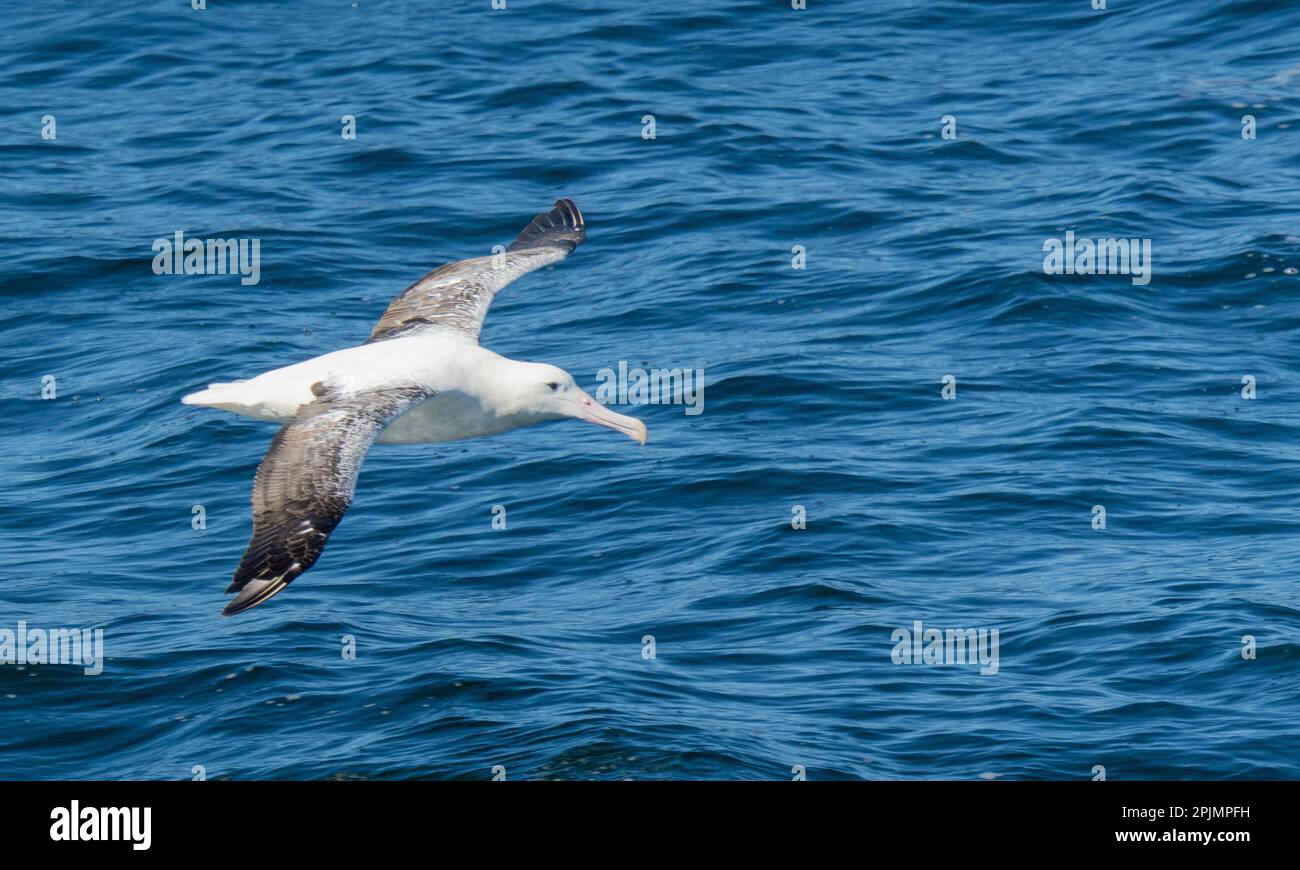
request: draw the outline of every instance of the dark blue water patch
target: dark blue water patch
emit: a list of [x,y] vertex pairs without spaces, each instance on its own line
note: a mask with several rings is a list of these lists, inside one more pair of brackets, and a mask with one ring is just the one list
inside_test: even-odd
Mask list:
[[[1297,549],[1297,224],[1295,11],[1261,2],[1109,4],[896,2],[874,8],[735,2],[706,7],[515,2],[442,8],[362,2],[282,6],[263,2],[21,10],[12,22],[1,102],[0,432],[0,624],[104,629],[104,671],[92,677],[73,665],[0,665],[1,777],[238,778],[507,779],[793,778],[1091,779],[1098,764],[1110,779],[1297,778]],[[558,196],[572,196],[587,215],[589,240],[566,261],[521,280],[496,299],[482,338],[500,354],[561,365],[592,391],[602,369],[628,366],[703,369],[702,414],[675,403],[620,408],[647,421],[649,445],[559,422],[463,443],[373,448],[353,504],[317,565],[272,602],[233,620],[218,615],[251,526],[249,486],[276,426],[179,404],[183,394],[362,342],[391,298],[439,262],[488,254]],[[153,242],[180,229],[190,238],[260,238],[260,277],[153,275]],[[1151,240],[1151,275],[1045,275],[1043,243],[1065,235]],[[892,633],[920,621],[934,629],[999,629],[999,667],[895,664]],[[44,114],[57,117],[57,139],[40,138]],[[1242,139],[1242,115],[1256,116],[1257,139]]]

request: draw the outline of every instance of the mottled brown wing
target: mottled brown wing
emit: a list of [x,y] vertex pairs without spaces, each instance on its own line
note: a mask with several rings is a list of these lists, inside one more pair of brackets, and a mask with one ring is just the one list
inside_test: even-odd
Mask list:
[[328,392],[300,410],[298,416],[279,430],[259,467],[253,489],[253,536],[227,591],[240,593],[222,611],[227,617],[267,601],[315,564],[329,536],[349,507],[364,457],[380,431],[394,418],[433,394],[419,387],[400,387],[335,399]]
[[477,341],[485,317],[494,295],[517,278],[534,270],[561,260],[586,238],[583,216],[571,199],[559,199],[551,211],[536,216],[503,253],[449,263],[430,272],[394,299],[370,335],[367,343],[388,339],[430,326],[452,327]]

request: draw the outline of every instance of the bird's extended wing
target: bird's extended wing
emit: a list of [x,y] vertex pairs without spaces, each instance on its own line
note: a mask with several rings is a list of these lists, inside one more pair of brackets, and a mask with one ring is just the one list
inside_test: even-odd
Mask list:
[[505,251],[498,254],[449,263],[434,270],[409,287],[393,300],[373,330],[367,342],[381,341],[434,325],[455,328],[477,342],[484,318],[495,294],[518,277],[562,259],[586,238],[583,216],[571,199],[559,199],[553,209],[534,218]]
[[350,505],[364,456],[381,430],[399,414],[433,395],[430,391],[412,385],[340,398],[317,388],[318,399],[300,409],[299,414],[278,432],[258,469],[253,490],[253,536],[227,591],[240,593],[223,610],[225,617],[242,612],[271,598],[316,562],[329,536]]

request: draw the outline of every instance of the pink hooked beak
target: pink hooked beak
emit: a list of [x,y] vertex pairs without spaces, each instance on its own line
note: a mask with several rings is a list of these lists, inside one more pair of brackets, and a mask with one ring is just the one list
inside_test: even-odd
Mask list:
[[579,388],[573,387],[574,397],[578,412],[575,416],[580,419],[616,430],[645,445],[648,438],[647,428],[641,420],[614,412],[605,407]]

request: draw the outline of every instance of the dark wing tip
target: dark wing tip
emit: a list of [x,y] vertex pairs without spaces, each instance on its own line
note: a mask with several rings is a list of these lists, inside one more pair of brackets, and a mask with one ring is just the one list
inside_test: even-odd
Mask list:
[[249,576],[250,573],[243,564],[231,584],[226,590],[227,594],[234,592],[239,593],[223,608],[222,615],[228,617],[252,608],[268,600],[284,589],[294,579],[306,570],[300,566],[295,564],[279,574],[265,575],[269,572],[261,572],[259,576]]
[[329,535],[343,514],[341,509],[338,514],[304,519],[300,514],[287,515],[282,522],[259,528],[256,522],[254,535],[226,592],[239,594],[223,609],[223,616],[230,616],[259,605],[277,594],[314,565],[324,548]]
[[556,201],[554,208],[548,212],[537,215],[506,250],[514,251],[532,248],[559,248],[569,253],[586,239],[585,224],[582,213],[571,199],[563,198]]
[[264,602],[285,588],[292,577],[287,579],[281,578],[271,581],[254,581],[245,586],[237,597],[226,605],[222,612],[223,617],[229,617],[245,611]]

